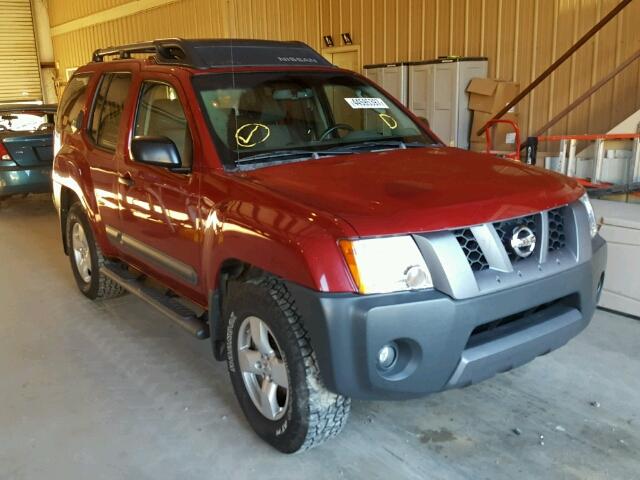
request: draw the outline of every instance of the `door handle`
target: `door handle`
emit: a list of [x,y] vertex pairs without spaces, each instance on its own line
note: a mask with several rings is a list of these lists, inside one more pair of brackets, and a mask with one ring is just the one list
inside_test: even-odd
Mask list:
[[132,177],[128,174],[123,174],[125,175],[120,175],[118,178],[118,183],[127,187],[129,187],[133,186],[135,182],[134,181]]

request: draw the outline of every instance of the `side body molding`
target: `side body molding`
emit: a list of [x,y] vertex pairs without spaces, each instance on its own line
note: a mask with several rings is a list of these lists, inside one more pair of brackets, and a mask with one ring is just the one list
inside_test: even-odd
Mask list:
[[120,249],[151,263],[160,268],[169,274],[193,285],[197,285],[198,281],[198,276],[195,269],[179,260],[144,243],[127,234],[121,232],[110,225],[106,225],[106,232],[109,242]]

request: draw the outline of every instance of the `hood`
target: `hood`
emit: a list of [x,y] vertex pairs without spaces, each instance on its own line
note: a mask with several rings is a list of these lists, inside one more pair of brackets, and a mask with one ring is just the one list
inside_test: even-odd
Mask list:
[[439,147],[396,150],[326,158],[285,164],[253,170],[242,174],[245,179],[318,211],[337,216],[350,223],[360,236],[369,236],[425,232],[467,226],[525,215],[575,201],[584,191],[574,180],[561,175],[514,161],[454,148]]

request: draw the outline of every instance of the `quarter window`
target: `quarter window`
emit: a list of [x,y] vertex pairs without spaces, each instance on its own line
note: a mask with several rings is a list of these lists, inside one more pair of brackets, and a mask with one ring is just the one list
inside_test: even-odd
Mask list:
[[131,82],[131,74],[127,73],[112,73],[103,76],[94,104],[94,108],[89,131],[90,136],[97,145],[110,150],[115,150],[118,141],[120,124],[121,119]]
[[66,131],[64,132],[75,133],[80,129],[82,121],[82,111],[86,100],[87,88],[90,77],[86,75],[81,76],[74,76],[69,83],[66,88],[59,106],[56,127],[58,132]]
[[190,167],[191,161],[192,141],[185,114],[175,89],[168,84],[156,82],[145,82],[142,86],[134,130],[134,136],[157,136],[169,138],[175,145],[180,155],[183,167]]

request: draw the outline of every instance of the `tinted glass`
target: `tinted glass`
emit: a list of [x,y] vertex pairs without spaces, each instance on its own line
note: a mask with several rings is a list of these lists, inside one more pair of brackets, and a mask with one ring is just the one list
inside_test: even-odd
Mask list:
[[97,140],[97,133],[99,128],[102,111],[106,95],[111,79],[111,75],[105,75],[100,79],[100,84],[93,103],[93,110],[91,116],[89,128],[89,135],[95,143]]
[[96,144],[104,148],[111,150],[115,150],[118,140],[120,122],[131,83],[131,75],[127,73],[104,74],[95,100],[90,129],[90,135]]
[[135,124],[134,136],[160,136],[169,138],[176,146],[182,161],[182,166],[187,167],[191,165],[191,138],[183,107],[174,88],[167,84],[154,82],[145,82],[142,87]]
[[12,112],[4,112],[0,109],[0,132],[7,130],[14,131],[30,132],[39,131],[46,132],[52,130],[54,126],[52,113],[37,112],[35,107],[33,112],[26,113]]
[[74,76],[66,87],[59,106],[57,116],[57,123],[56,128],[58,132],[64,131],[74,133],[80,129],[82,118],[80,114],[84,106],[86,100],[87,88],[89,82],[90,76],[85,75],[81,76]]
[[260,155],[261,162],[268,152],[275,155],[296,150],[321,153],[332,149],[371,144],[372,149],[379,148],[379,141],[402,143],[404,147],[436,143],[406,113],[374,86],[353,76],[340,73],[290,72],[269,72],[263,73],[219,74],[195,76],[193,81],[209,121],[209,126],[224,162],[230,166]]

